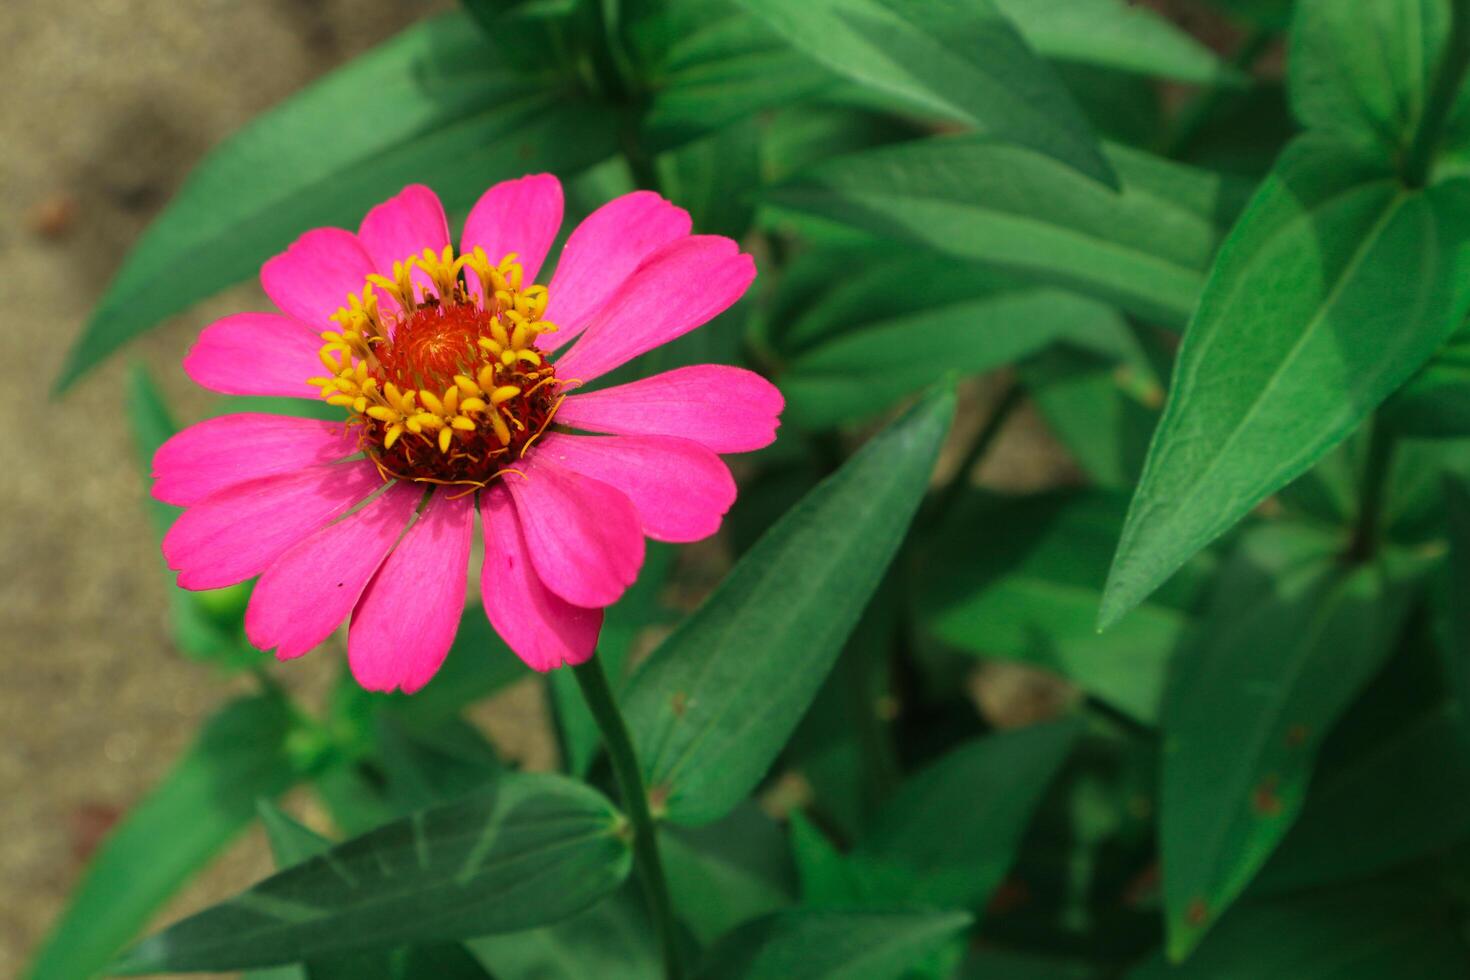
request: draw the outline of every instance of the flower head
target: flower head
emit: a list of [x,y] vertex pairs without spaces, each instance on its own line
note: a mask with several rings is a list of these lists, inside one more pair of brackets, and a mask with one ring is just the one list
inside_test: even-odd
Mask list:
[[644,538],[689,542],[715,533],[736,492],[720,454],[758,449],[773,440],[783,399],[769,382],[741,368],[702,364],[583,394],[577,388],[706,322],[733,304],[754,279],[754,263],[728,238],[691,235],[689,215],[653,193],[635,192],[606,203],[573,230],[547,284],[540,271],[562,220],[562,192],[556,178],[540,174],[495,185],[472,208],[457,252],[440,202],[428,188],[414,185],[369,212],[357,233],[327,228],[308,232],[262,267],[261,284],[282,314],[236,314],[207,326],[183,363],[195,382],[222,393],[323,399],[344,413],[340,422],[261,414],[228,415],[197,424],[169,440],[154,457],[155,497],[186,508],[164,540],[164,554],[184,588],[215,589],[259,576],[245,618],[249,639],[285,660],[309,652],[349,618],[348,655],[354,675],[367,689],[415,691],[427,683],[448,653],[463,609],[476,510],[483,530],[482,601],[491,624],[528,665],[542,671],[591,657],[605,608],[633,582],[643,561]]

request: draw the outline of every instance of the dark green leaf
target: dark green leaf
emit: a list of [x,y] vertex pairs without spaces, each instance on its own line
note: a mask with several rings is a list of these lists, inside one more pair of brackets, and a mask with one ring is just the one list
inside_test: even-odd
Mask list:
[[399,812],[407,813],[469,795],[494,781],[504,770],[492,746],[476,728],[461,719],[451,718],[424,731],[413,731],[388,713],[380,717],[378,745],[387,782],[387,795]]
[[641,890],[629,884],[582,913],[553,925],[512,933],[476,938],[464,944],[497,980],[559,980],[585,977],[600,980],[646,980],[659,974],[659,961]]
[[979,738],[953,751],[906,782],[875,818],[872,829],[860,840],[852,855],[873,897],[932,906],[981,910],[1012,864],[1031,814],[1071,749],[1080,727],[1076,719],[1067,719]]
[[760,162],[761,130],[754,119],[747,118],[736,122],[659,158],[660,189],[663,194],[690,212],[694,227],[702,234],[719,234],[738,239],[744,237],[753,220],[756,200],[762,181]]
[[56,385],[64,388],[128,340],[170,314],[256,272],[261,262],[308,228],[325,225],[355,227],[369,208],[413,181],[433,185],[451,210],[467,208],[492,181],[542,169],[575,172],[614,151],[614,114],[495,68],[494,53],[462,14],[427,20],[334,72],[255,120],[209,154],[137,244],[107,289],[68,358]]
[[669,827],[660,835],[660,847],[677,915],[702,945],[746,921],[790,904],[795,894],[794,875],[784,837],[777,824],[753,803],[745,803],[720,821],[699,828]]
[[1248,533],[1220,577],[1214,601],[1198,629],[1196,643],[1175,658],[1164,701],[1160,831],[1169,950],[1176,959],[1185,955],[1243,890],[1277,846],[1299,813],[1318,748],[1328,729],[1384,661],[1396,638],[1417,564],[1389,555],[1381,562],[1349,566],[1338,558],[1342,545],[1335,535],[1292,525],[1274,525]]
[[965,376],[998,369],[1064,338],[1084,341],[1122,326],[1118,314],[1106,305],[1056,290],[1046,288],[1004,292],[965,302],[930,306],[905,294],[910,309],[897,317],[864,324],[862,329],[835,338],[796,358],[780,378],[787,401],[785,418],[812,430],[871,417],[889,408],[895,401],[950,374]]
[[1123,185],[1119,194],[1033,152],[986,137],[960,136],[928,139],[872,150],[828,161],[767,194],[772,205],[956,256],[1018,270],[1171,324],[1183,324],[1194,308],[1217,243],[1243,200],[1239,183],[1119,146],[1106,151]]
[[1100,622],[1107,626],[1150,593],[1194,553],[1319,459],[1425,362],[1465,315],[1466,240],[1470,230],[1470,182],[1445,183],[1425,193],[1407,193],[1388,172],[1340,144],[1307,136],[1288,151],[1226,243],[1182,348],[1167,404],[1122,536],[1104,599]]
[[687,823],[709,822],[728,812],[760,781],[807,707],[893,557],[924,494],[953,410],[953,393],[943,389],[932,394],[883,431],[775,525],[750,549],[709,599],[642,665],[622,701],[651,792],[674,820]]
[[962,912],[788,910],[748,924],[727,936],[707,954],[704,968],[697,975],[700,980],[871,980],[900,980],[911,968],[935,953],[969,925],[970,917]]
[[1465,951],[1444,910],[1433,905],[1432,889],[1423,887],[1385,886],[1377,883],[1346,891],[1322,893],[1249,905],[1227,915],[1218,929],[1184,965],[1169,967],[1162,954],[1128,974],[1128,980],[1383,980],[1401,978],[1419,980],[1458,980],[1465,975]]
[[573,915],[617,888],[631,864],[620,815],[595,790],[554,776],[506,775],[483,795],[421,812],[334,847],[321,856],[273,876],[231,900],[197,914],[142,942],[113,966],[116,971],[134,975],[158,971],[225,970],[303,960],[336,953],[526,929]]
[[1449,27],[1450,5],[1443,0],[1358,0],[1347,5],[1339,0],[1300,0],[1293,30],[1289,89],[1294,112],[1306,127],[1333,134],[1345,140],[1378,148],[1383,159],[1392,163],[1410,143],[1424,113]]
[[996,7],[1009,18],[1037,54],[1058,61],[1083,64],[1201,84],[1240,83],[1240,73],[1221,62],[1210,49],[1152,10],[1120,0],[993,0]]
[[272,797],[284,791],[301,773],[285,747],[292,725],[287,704],[275,697],[256,697],[232,702],[206,722],[193,746],[161,784],[135,806],[105,840],[73,893],[69,906],[36,957],[29,976],[32,980],[74,980],[99,973],[116,953],[189,878],[220,852],[254,817],[257,797]]
[[1095,628],[1096,609],[1112,548],[1127,502],[1117,494],[1094,492],[1057,494],[1007,500],[974,494],[934,531],[935,546],[919,565],[911,586],[921,622],[945,642],[977,655],[1016,659],[1056,671],[1095,696],[1147,724],[1156,721],[1166,664],[1189,624],[1190,593],[1198,591],[1198,574],[1178,589],[1184,610],[1164,600],[1139,607],[1111,631],[1099,635]]
[[999,139],[1029,148],[1107,185],[1115,182],[1112,168],[1101,154],[1095,136],[1062,85],[1026,45],[1009,21],[987,0],[807,0],[801,4],[777,0],[739,0],[743,6],[764,19],[794,45],[830,69],[885,94],[899,98],[922,111],[974,126]]

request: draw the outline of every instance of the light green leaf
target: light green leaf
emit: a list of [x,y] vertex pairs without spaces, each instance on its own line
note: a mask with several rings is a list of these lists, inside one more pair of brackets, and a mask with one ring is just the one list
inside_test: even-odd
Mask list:
[[604,797],[588,787],[549,775],[506,775],[481,795],[415,814],[334,847],[321,856],[281,872],[228,901],[190,917],[140,943],[112,967],[128,975],[162,971],[223,970],[276,964],[405,943],[420,943],[526,929],[570,916],[613,891],[627,875],[631,859],[621,818]]
[[1317,461],[1423,364],[1465,316],[1470,202],[1470,182],[1455,181],[1419,194],[1405,191],[1387,171],[1339,143],[1308,136],[1289,149],[1227,241],[1180,351],[1171,391],[1114,560],[1099,620],[1106,627],[1144,598],[1195,552]]
[[1238,71],[1225,64],[1204,44],[1150,9],[1121,0],[993,0],[996,7],[1008,17],[1038,55],[1059,61],[1093,66],[1199,84],[1239,84],[1243,78]]
[[705,602],[642,666],[624,694],[623,704],[651,794],[672,820],[685,823],[709,822],[729,812],[760,780],[807,708],[895,553],[925,492],[953,410],[953,392],[943,389],[931,394],[877,436],[764,534]]
[[981,910],[1011,866],[1033,811],[1069,753],[1081,726],[1076,719],[1067,719],[977,738],[954,750],[907,781],[875,817],[872,827],[851,854],[872,897],[936,907]]
[[811,908],[861,908],[866,902],[866,888],[859,869],[817,828],[799,811],[793,811],[789,821],[792,853],[800,882],[802,907]]
[[777,0],[739,0],[743,6],[766,21],[795,46],[830,69],[887,95],[899,98],[923,112],[971,125],[1001,140],[1023,146],[1104,184],[1115,185],[1115,176],[1087,122],[1049,68],[1034,55],[1007,19],[987,0],[807,0],[801,4]]
[[1009,499],[973,494],[933,531],[934,549],[925,554],[911,585],[920,622],[946,643],[976,655],[1020,660],[1057,672],[1095,696],[1147,724],[1156,722],[1166,665],[1190,623],[1189,608],[1200,583],[1205,563],[1172,595],[1136,609],[1114,629],[1099,635],[1095,627],[1096,610],[1112,547],[1126,507],[1126,498],[1111,493],[1087,492]]
[[332,73],[247,125],[203,160],[177,195],[140,239],[106,291],[56,381],[61,390],[141,331],[225,286],[253,275],[264,260],[311,227],[332,225],[355,228],[369,208],[416,180],[436,188],[450,210],[466,209],[491,182],[538,170],[576,171],[614,151],[614,114],[496,68],[495,54],[463,14],[451,14],[422,22]]
[[206,722],[193,746],[158,786],[134,807],[104,841],[72,895],[70,903],[31,965],[30,980],[74,980],[100,973],[114,955],[189,878],[219,853],[254,817],[257,797],[273,797],[292,785],[302,771],[285,746],[292,726],[288,706],[277,697],[255,697],[231,702]]
[[1425,883],[1396,885],[1374,883],[1347,890],[1312,894],[1249,905],[1232,912],[1185,964],[1171,967],[1161,954],[1127,975],[1128,980],[1385,980],[1390,977],[1420,980],[1458,980],[1465,976],[1465,950],[1451,923],[1448,910],[1435,905],[1434,889]]
[[1417,564],[1392,555],[1371,564],[1349,565],[1339,559],[1342,544],[1336,535],[1282,523],[1248,532],[1218,580],[1216,595],[1196,634],[1196,643],[1176,656],[1164,699],[1160,835],[1169,950],[1175,960],[1187,954],[1249,883],[1284,836],[1300,810],[1318,748],[1328,729],[1382,664],[1396,638]]
[[701,944],[706,944],[749,919],[772,912],[792,902],[795,891],[794,875],[783,834],[777,824],[751,801],[746,803],[718,822],[695,828],[669,826],[660,834],[660,847],[676,914]]
[[1444,0],[1357,0],[1351,4],[1335,0],[1299,0],[1292,36],[1289,87],[1294,113],[1307,128],[1333,134],[1344,140],[1377,148],[1384,160],[1392,164],[1413,139],[1426,108],[1450,24],[1450,4]]
[[952,373],[962,377],[1002,368],[1061,339],[1085,340],[1122,327],[1119,315],[1107,305],[1053,289],[1016,289],[966,301],[930,306],[906,293],[910,311],[893,318],[865,323],[858,329],[820,345],[795,359],[781,376],[781,388],[786,397],[786,419],[810,430],[868,418],[889,408],[895,401]]
[[1029,274],[1169,324],[1183,324],[1193,310],[1218,243],[1243,198],[1241,183],[1122,147],[1109,147],[1106,152],[1122,183],[1120,194],[1036,153],[983,136],[946,136],[879,148],[828,161],[768,193],[768,201],[779,210],[815,215],[824,221]]
[[900,980],[910,969],[938,951],[970,924],[970,916],[961,912],[921,911],[854,911],[788,910],[751,923],[728,935],[706,955],[704,968],[697,974],[698,980],[863,980]]

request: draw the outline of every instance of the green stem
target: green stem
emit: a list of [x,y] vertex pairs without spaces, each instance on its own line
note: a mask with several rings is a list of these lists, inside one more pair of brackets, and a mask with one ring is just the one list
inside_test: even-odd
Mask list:
[[1392,466],[1395,441],[1387,426],[1376,418],[1370,422],[1371,430],[1359,497],[1359,509],[1357,521],[1347,551],[1348,560],[1355,562],[1368,561],[1377,553],[1381,529],[1382,515],[1388,481]]
[[600,730],[634,835],[633,844],[634,857],[662,952],[665,978],[677,980],[683,975],[679,956],[677,934],[666,880],[659,855],[656,832],[640,770],[626,726],[612,694],[598,656],[572,669],[584,698]]
[[1451,34],[1431,93],[1413,140],[1404,158],[1403,174],[1406,184],[1414,190],[1426,186],[1446,127],[1470,66],[1470,0],[1452,0],[1452,17]]

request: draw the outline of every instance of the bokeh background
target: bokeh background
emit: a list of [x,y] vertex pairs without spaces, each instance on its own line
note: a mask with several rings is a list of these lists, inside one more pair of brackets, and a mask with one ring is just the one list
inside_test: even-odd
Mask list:
[[[97,840],[165,771],[204,716],[236,689],[211,668],[183,658],[169,643],[165,581],[122,403],[130,360],[147,365],[185,422],[203,415],[204,398],[183,376],[178,361],[200,326],[227,312],[267,308],[254,284],[237,287],[169,321],[56,401],[48,393],[68,346],[130,245],[211,145],[296,89],[426,14],[449,7],[450,0],[94,0],[83,8],[50,0],[5,0],[0,15],[0,165],[0,353],[10,404],[21,410],[3,429],[0,636],[5,644],[0,719],[0,977],[15,976],[56,915]],[[1071,480],[1072,466],[1031,413],[1015,413],[975,480],[1016,490]],[[485,707],[478,717],[507,758],[535,770],[555,761],[540,685],[530,676]],[[168,921],[256,881],[272,869],[264,841],[254,829],[159,917]],[[1018,667],[990,666],[975,679],[976,706],[1003,723],[1007,713],[1029,713],[1054,700],[1053,682]],[[287,685],[309,693],[324,686],[339,651],[325,649],[278,672]],[[954,438],[963,445],[983,420],[993,392],[968,389]],[[1198,11],[1163,1],[1151,4],[1187,20]]]

